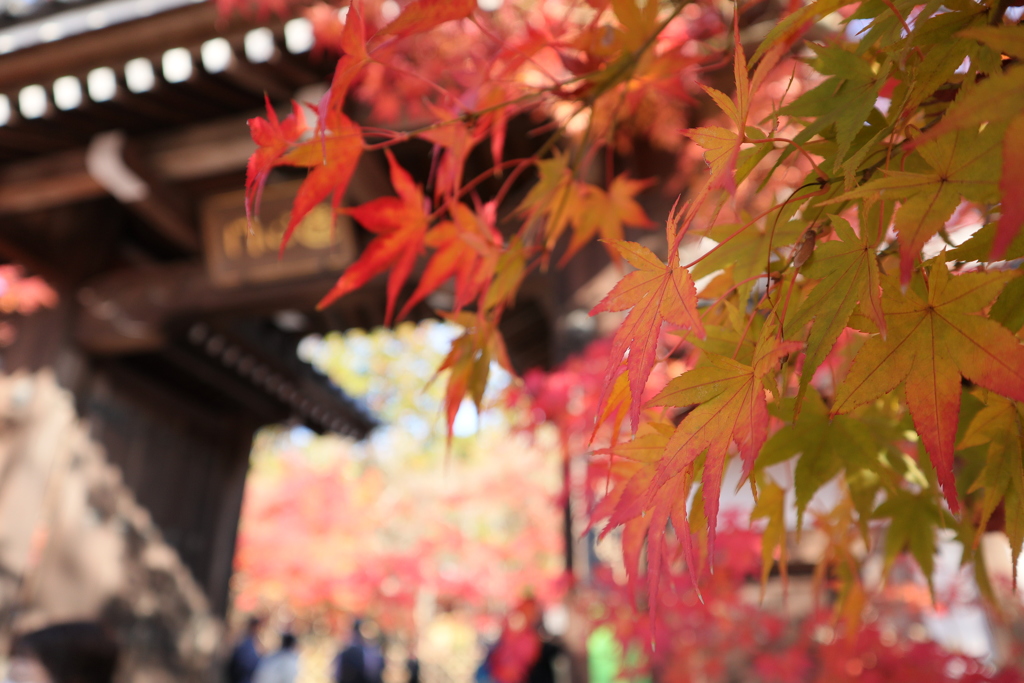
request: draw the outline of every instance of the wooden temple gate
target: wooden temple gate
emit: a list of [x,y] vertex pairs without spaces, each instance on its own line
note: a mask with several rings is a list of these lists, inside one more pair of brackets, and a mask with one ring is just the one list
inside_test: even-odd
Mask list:
[[[284,170],[272,177],[255,233],[246,234],[242,196],[245,161],[254,148],[244,121],[262,111],[265,93],[278,106],[293,97],[314,101],[332,72],[333,59],[310,57],[311,33],[302,20],[262,28],[218,18],[212,5],[178,0],[35,3],[0,15],[0,261],[15,262],[44,277],[60,294],[58,307],[15,320],[16,340],[0,352],[0,637],[60,620],[102,618],[115,626],[126,647],[125,675],[132,680],[210,680],[222,635],[237,524],[252,436],[259,426],[288,420],[360,438],[375,426],[373,418],[296,356],[298,340],[310,333],[382,324],[384,283],[376,282],[324,312],[315,312],[316,303],[368,239],[361,229],[314,210],[281,260],[275,251],[297,177]],[[603,254],[557,282],[543,275],[530,279],[502,326],[517,369],[549,365],[574,332],[557,323],[575,304],[571,294],[606,264]],[[381,156],[365,155],[347,197],[357,203],[390,192]],[[412,317],[431,315],[423,304]]]

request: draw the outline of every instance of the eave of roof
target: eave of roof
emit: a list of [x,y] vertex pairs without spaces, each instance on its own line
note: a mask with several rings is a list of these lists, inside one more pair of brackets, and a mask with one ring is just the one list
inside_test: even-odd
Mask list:
[[139,19],[159,14],[174,9],[204,0],[107,0],[103,2],[79,1],[74,4],[60,3],[49,1],[41,3],[32,13],[23,18],[12,17],[0,22],[0,54],[6,54]]

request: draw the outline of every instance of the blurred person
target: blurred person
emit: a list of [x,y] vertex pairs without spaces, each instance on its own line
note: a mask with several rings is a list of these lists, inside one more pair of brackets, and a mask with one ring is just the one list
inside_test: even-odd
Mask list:
[[252,677],[252,683],[294,683],[298,673],[299,664],[298,645],[297,638],[293,633],[282,633],[280,648],[275,652],[261,659]]
[[380,630],[373,621],[357,619],[353,625],[351,640],[335,659],[333,680],[337,683],[382,683],[384,664],[383,654],[377,642],[380,636]]
[[411,653],[407,658],[406,663],[407,679],[407,683],[421,683],[420,672],[420,666],[419,661],[415,654]]
[[478,680],[494,683],[555,683],[555,661],[563,652],[561,645],[544,630],[540,606],[534,598],[528,596],[506,616],[500,637],[488,654],[477,676]]
[[10,683],[111,683],[117,665],[118,655],[118,646],[105,628],[95,622],[70,622],[52,626],[17,637],[12,644],[7,679]]
[[261,656],[261,649],[258,634],[263,622],[260,618],[253,616],[248,619],[245,633],[242,638],[233,649],[227,665],[227,683],[251,683],[253,675],[260,662]]
[[476,630],[462,610],[458,609],[454,600],[441,599],[438,604],[439,611],[422,631],[418,640],[417,654],[420,665],[419,672],[422,683],[472,683],[481,657],[481,649]]

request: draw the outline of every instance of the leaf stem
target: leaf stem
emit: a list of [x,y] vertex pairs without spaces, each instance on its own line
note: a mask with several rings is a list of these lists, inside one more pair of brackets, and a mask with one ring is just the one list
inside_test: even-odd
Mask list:
[[[739,235],[755,223],[777,209],[785,204],[773,206],[755,217],[747,223],[731,234],[707,252],[690,263],[685,265],[684,268],[689,269]],[[821,195],[825,193],[825,188],[821,189],[798,198],[797,199],[802,200]],[[787,201],[787,203],[793,199],[790,197]]]
[[805,157],[812,166],[815,172],[821,180],[828,180],[828,175],[823,172],[815,161],[811,157],[810,153],[801,145],[794,140],[786,138],[772,136],[774,137],[753,140],[747,139],[744,141],[752,144],[769,143],[779,142],[792,145],[795,148]]

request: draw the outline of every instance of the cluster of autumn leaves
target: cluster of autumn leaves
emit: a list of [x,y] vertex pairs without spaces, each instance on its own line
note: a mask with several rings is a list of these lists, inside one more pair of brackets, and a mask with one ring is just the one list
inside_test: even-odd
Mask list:
[[[765,572],[785,553],[785,488],[792,487],[801,520],[819,489],[840,476],[841,500],[830,509],[814,509],[818,524],[835,531],[829,557],[854,565],[849,532],[854,529],[872,544],[881,519],[887,562],[906,549],[930,575],[936,528],[953,528],[984,577],[977,538],[1000,516],[1016,560],[1024,543],[1024,470],[1020,461],[1024,412],[1024,278],[1019,277],[1024,248],[1024,29],[1003,1],[813,0],[777,21],[746,61],[743,3],[730,18],[714,3],[682,4],[635,0],[512,3],[487,14],[472,1],[413,0],[389,23],[374,4],[351,2],[344,21],[318,28],[341,56],[331,87],[317,108],[317,125],[309,130],[299,105],[282,121],[274,114],[249,122],[259,149],[250,161],[247,188],[251,207],[274,166],[308,167],[285,239],[307,210],[327,199],[374,235],[359,260],[344,272],[322,306],[386,274],[389,321],[454,279],[454,310],[440,313],[466,328],[440,369],[449,371],[446,401],[449,425],[465,396],[481,402],[491,362],[508,363],[497,325],[528,272],[566,260],[597,236],[628,272],[594,311],[625,314],[611,344],[593,435],[611,458],[608,495],[594,508],[594,520],[622,530],[626,565],[636,581],[645,555],[649,593],[682,563],[695,579],[712,559],[723,474],[734,457],[759,498],[754,516],[766,519]],[[472,35],[474,67],[458,73],[439,69],[423,114],[388,129],[358,124],[345,115],[347,98],[372,66],[409,80],[409,70],[428,35]],[[600,160],[628,154],[635,137],[655,139],[682,158],[698,149],[706,162],[685,176],[691,187],[667,219],[665,252],[623,239],[625,228],[650,224],[636,197],[651,184],[605,168],[606,183],[592,182]],[[430,195],[386,152],[395,195],[346,208],[344,192],[362,154],[417,137],[436,150]],[[513,116],[538,112],[555,126],[538,154],[522,159],[502,159],[506,123]],[[722,112],[702,127],[666,132],[700,96]],[[732,94],[697,83],[724,57],[732,57]],[[478,178],[463,178],[470,151],[490,139],[493,167]],[[648,383],[653,369],[679,355],[687,352],[686,370],[660,387]],[[810,43],[806,31],[838,15],[847,31]],[[507,201],[514,184],[532,170],[538,180],[518,204]],[[684,265],[679,254],[701,237],[714,247]],[[497,195],[482,199],[476,191],[484,178],[501,181]],[[416,291],[397,309],[404,285],[418,267]],[[848,590],[860,590],[857,571],[847,571]]]

